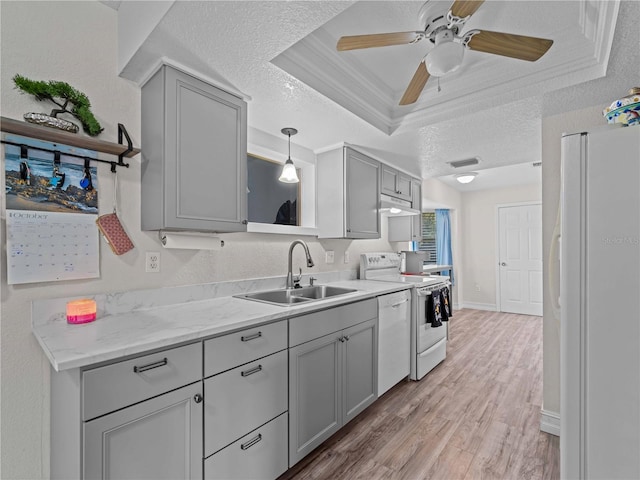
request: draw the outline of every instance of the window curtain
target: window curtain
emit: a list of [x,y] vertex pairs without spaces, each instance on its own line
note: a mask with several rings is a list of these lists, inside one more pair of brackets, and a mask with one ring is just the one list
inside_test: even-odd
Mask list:
[[[451,237],[450,214],[449,209],[435,209],[436,223],[436,263],[439,265],[453,265],[453,262],[451,246]],[[447,270],[442,272],[444,274],[449,275],[453,285],[454,281],[453,270]]]

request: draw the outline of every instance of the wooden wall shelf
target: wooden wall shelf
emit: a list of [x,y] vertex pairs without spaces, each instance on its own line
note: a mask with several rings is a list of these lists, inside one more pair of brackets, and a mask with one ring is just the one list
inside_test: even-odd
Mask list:
[[119,156],[121,155],[130,158],[140,153],[140,148],[134,148],[127,153],[127,145],[100,140],[93,138],[70,133],[5,117],[0,117],[0,130],[4,132],[34,138],[50,142],[71,146],[92,150],[98,152]]

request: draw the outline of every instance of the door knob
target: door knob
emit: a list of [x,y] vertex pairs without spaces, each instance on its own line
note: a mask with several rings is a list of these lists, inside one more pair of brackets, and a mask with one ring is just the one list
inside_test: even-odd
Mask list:
[[502,261],[501,266],[507,266],[507,265],[504,261],[503,263]]
[[202,395],[200,394],[196,394],[194,397],[194,401],[197,403],[201,403],[203,399]]

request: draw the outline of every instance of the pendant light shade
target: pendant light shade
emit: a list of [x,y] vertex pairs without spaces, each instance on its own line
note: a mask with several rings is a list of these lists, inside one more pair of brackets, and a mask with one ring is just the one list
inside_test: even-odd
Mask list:
[[284,183],[298,183],[299,181],[296,170],[295,166],[291,158],[290,152],[291,150],[290,145],[290,141],[291,135],[294,135],[298,133],[295,128],[284,128],[280,131],[284,134],[288,136],[288,157],[285,163],[281,174],[278,180]]

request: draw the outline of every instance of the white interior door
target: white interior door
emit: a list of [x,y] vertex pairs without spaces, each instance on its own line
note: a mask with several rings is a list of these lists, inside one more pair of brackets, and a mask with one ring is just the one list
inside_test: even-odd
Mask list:
[[498,207],[499,225],[499,275],[500,283],[498,304],[502,312],[525,314],[542,316],[543,311],[542,252],[542,233],[541,204],[536,204]]

